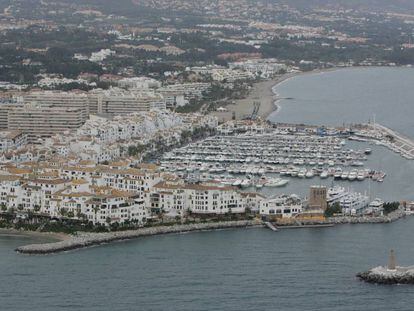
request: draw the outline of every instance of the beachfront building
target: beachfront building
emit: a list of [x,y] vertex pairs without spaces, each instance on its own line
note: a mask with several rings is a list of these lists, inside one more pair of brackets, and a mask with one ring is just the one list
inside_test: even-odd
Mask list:
[[234,69],[235,70],[229,69],[212,69],[211,74],[212,79],[215,81],[233,83],[237,81],[244,80],[249,80],[254,79],[254,75],[247,71],[245,71]]
[[283,195],[268,199],[260,201],[260,216],[271,219],[288,218],[293,217],[302,213],[303,206],[302,201],[298,196],[294,195]]
[[271,78],[278,74],[288,71],[288,67],[284,64],[275,59],[250,59],[248,60],[229,63],[229,68],[233,70],[241,69],[257,77],[266,78]]
[[170,92],[175,91],[173,92],[184,94],[185,99],[188,100],[194,99],[198,99],[202,98],[204,93],[209,91],[211,88],[211,83],[205,82],[195,82],[193,83],[189,83],[173,84],[161,87],[157,91],[161,93]]
[[246,205],[243,196],[233,187],[223,185],[215,182],[211,182],[200,184],[187,184],[180,180],[176,181],[164,181],[159,183],[154,186],[151,192],[151,209],[155,212],[164,212],[170,215],[184,215],[188,213],[196,215],[221,215],[229,213],[237,214],[238,213],[244,213]]

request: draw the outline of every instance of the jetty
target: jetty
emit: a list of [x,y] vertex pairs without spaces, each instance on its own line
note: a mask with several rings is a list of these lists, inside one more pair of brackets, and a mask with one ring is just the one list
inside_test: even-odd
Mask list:
[[396,265],[396,259],[395,254],[393,250],[390,251],[389,261],[387,266],[382,266],[376,267],[368,271],[358,273],[357,276],[360,280],[370,283],[381,284],[386,284],[390,285],[395,284],[414,284],[414,266],[403,267]]
[[209,223],[201,223],[150,227],[133,230],[111,232],[99,233],[79,233],[66,240],[51,243],[33,244],[17,247],[16,252],[24,254],[49,254],[67,251],[100,245],[118,241],[128,240],[141,237],[165,234],[180,233],[199,231],[220,230],[234,228],[241,228],[257,226],[262,226],[261,221],[251,220],[242,220],[240,221],[228,221]]
[[270,222],[266,221],[265,223],[264,221],[264,225],[271,230],[275,232],[279,231],[278,230],[278,228]]
[[367,140],[386,147],[405,158],[410,160],[414,160],[414,140],[396,131],[378,123],[370,124],[365,128],[357,132],[358,137],[362,137]]

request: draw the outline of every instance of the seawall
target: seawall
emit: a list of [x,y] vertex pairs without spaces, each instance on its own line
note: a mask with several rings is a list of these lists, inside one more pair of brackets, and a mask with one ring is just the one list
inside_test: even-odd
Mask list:
[[118,241],[132,239],[140,237],[164,234],[179,233],[198,231],[248,227],[253,226],[261,225],[261,221],[249,220],[243,221],[230,221],[211,223],[206,223],[190,224],[142,228],[134,230],[121,231],[101,233],[79,233],[66,240],[52,243],[34,244],[18,247],[15,251],[25,254],[48,254],[72,250]]

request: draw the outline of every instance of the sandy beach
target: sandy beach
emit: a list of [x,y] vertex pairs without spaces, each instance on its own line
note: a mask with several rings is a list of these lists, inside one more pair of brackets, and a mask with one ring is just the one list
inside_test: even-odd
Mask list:
[[226,107],[227,111],[223,112],[214,111],[210,113],[218,118],[219,122],[224,122],[232,119],[233,113],[234,113],[236,119],[241,119],[252,114],[253,110],[253,102],[260,102],[260,108],[258,112],[258,116],[265,120],[271,113],[277,109],[277,105],[276,102],[281,99],[278,95],[273,92],[273,87],[287,80],[300,75],[313,74],[337,70],[340,68],[330,68],[328,69],[321,69],[305,72],[294,72],[285,74],[277,77],[271,80],[262,81],[254,84],[252,89],[249,94],[245,99],[235,100],[236,104],[227,105]]
[[277,107],[275,103],[279,98],[273,92],[273,87],[288,79],[304,73],[301,72],[289,73],[270,80],[262,81],[254,84],[252,89],[249,94],[245,99],[235,100],[236,104],[232,104],[225,107],[228,111],[222,112],[215,111],[210,113],[216,116],[220,122],[231,120],[234,112],[236,119],[242,119],[247,116],[252,114],[253,110],[253,102],[260,102],[260,106],[258,114],[262,119],[266,119]]
[[11,228],[0,228],[0,236],[26,236],[31,238],[48,239],[46,240],[62,241],[67,240],[71,238],[71,235],[63,233],[53,232],[41,232],[33,231],[19,230]]

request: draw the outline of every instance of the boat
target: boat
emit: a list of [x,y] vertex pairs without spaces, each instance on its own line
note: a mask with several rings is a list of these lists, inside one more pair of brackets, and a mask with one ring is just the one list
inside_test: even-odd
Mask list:
[[299,171],[297,176],[300,178],[304,178],[306,174],[306,170],[301,170]]
[[263,185],[266,187],[280,187],[285,186],[288,182],[288,180],[279,178],[270,179]]
[[366,176],[364,172],[363,171],[359,171],[357,176],[357,180],[362,181],[364,180]]
[[232,186],[241,186],[242,180],[238,179],[236,179],[235,182],[233,182]]
[[320,178],[323,179],[324,179],[328,178],[328,172],[326,171],[322,171],[320,175]]
[[240,185],[240,187],[245,188],[247,188],[251,186],[251,184],[250,180],[246,179],[243,179],[243,180]]
[[351,182],[352,181],[356,179],[358,175],[357,171],[351,171],[348,176],[348,178]]
[[314,177],[314,173],[313,170],[308,170],[305,175],[306,178],[310,178]]
[[340,179],[342,175],[342,169],[338,168],[340,169],[336,169],[334,173],[334,179]]

